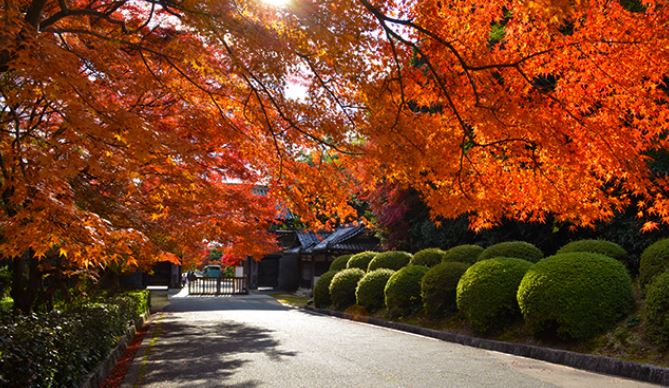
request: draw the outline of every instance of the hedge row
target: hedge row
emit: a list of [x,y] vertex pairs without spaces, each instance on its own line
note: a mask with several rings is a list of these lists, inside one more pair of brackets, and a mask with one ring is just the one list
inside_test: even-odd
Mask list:
[[[543,259],[543,252],[533,245],[523,241],[513,241],[496,244],[484,249],[475,245],[461,245],[445,251],[435,248],[425,249],[414,254],[398,251],[377,253],[366,263],[367,274],[361,269],[365,264],[353,265],[349,258],[348,267],[359,267],[354,275],[348,274],[342,293],[347,295],[334,304],[336,308],[345,308],[356,302],[371,311],[385,306],[392,317],[415,313],[421,309],[429,316],[435,318],[458,309],[477,332],[491,332],[522,318],[535,335],[579,340],[588,338],[608,330],[633,309],[634,303],[631,278],[627,270],[632,262],[627,252],[615,243],[602,240],[578,240],[565,245],[553,256]],[[648,334],[658,343],[669,344],[669,243],[667,239],[658,241],[643,252],[640,262],[640,283],[646,292],[646,306],[644,314]],[[330,292],[336,288],[328,284]]]
[[120,337],[126,333],[130,322],[139,318],[148,309],[148,291],[136,291],[99,301],[82,302],[66,311],[55,310],[48,313],[34,314],[27,316],[4,316],[0,325],[0,386],[15,387],[42,386],[79,387],[84,377],[98,365],[118,343]]

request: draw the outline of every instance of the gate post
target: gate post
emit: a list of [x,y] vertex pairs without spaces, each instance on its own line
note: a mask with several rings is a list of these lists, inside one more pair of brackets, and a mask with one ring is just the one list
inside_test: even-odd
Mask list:
[[216,280],[216,295],[220,295],[221,291],[221,276],[219,275]]

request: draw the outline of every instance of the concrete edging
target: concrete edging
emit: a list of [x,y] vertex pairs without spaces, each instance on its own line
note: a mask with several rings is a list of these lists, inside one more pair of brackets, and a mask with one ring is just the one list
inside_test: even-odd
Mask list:
[[609,357],[585,354],[524,344],[512,343],[469,336],[425,328],[398,322],[389,321],[373,317],[357,316],[342,312],[322,309],[306,306],[306,310],[322,314],[366,323],[438,339],[463,345],[540,360],[593,372],[628,378],[651,383],[669,386],[669,368],[662,367],[622,360]]
[[134,337],[138,329],[144,326],[150,317],[150,313],[148,311],[136,321],[129,325],[126,335],[122,336],[117,346],[111,350],[106,359],[100,362],[96,368],[84,378],[80,388],[97,388],[101,386],[116,365],[118,360]]

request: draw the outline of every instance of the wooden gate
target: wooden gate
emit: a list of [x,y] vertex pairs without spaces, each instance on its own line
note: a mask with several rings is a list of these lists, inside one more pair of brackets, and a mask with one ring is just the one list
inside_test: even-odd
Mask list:
[[278,286],[279,268],[279,264],[280,256],[266,256],[258,263],[257,282],[257,287],[270,287],[275,288]]
[[206,278],[198,278],[188,281],[188,287],[189,295],[243,295],[248,294],[248,289],[247,282],[245,277],[230,277]]

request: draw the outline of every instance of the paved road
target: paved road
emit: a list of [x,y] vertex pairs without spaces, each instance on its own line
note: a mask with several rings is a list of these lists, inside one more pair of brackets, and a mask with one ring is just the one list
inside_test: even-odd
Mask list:
[[172,387],[439,387],[644,387],[649,385],[628,380],[585,372],[544,362],[459,345],[351,321],[311,314],[283,307],[267,295],[251,295],[242,297],[199,297],[171,298],[171,304],[156,319],[129,371],[123,386]]

